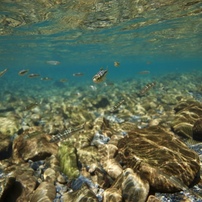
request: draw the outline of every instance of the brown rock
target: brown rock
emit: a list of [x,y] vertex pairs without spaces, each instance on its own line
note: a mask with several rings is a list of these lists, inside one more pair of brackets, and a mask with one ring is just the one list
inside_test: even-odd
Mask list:
[[150,195],[147,200],[146,202],[160,202],[162,201],[153,195]]
[[122,169],[119,163],[113,158],[118,149],[115,145],[109,144],[100,144],[98,148],[98,150],[100,154],[101,158],[100,162],[105,171],[113,178],[115,179],[122,173]]
[[5,169],[5,173],[8,175],[5,175],[4,179],[12,177],[14,180],[11,186],[9,186],[6,192],[3,197],[5,198],[4,202],[5,201],[29,201],[30,197],[37,185],[37,180],[35,176],[34,175],[34,171],[29,166],[27,162],[26,164],[12,165],[6,168]]
[[193,129],[193,139],[198,141],[202,141],[202,119],[198,119],[194,124],[192,131]]
[[0,133],[0,160],[6,159],[11,157],[12,153],[12,143],[11,139],[8,135],[4,135]]
[[122,202],[122,194],[120,189],[115,188],[111,187],[113,188],[109,188],[104,191],[103,196],[103,202],[110,202],[108,201],[113,202]]
[[55,170],[54,170],[51,168],[47,168],[44,172],[44,180],[52,180],[50,181],[55,182],[56,180],[56,174]]
[[117,161],[121,163],[123,167],[127,167],[132,168],[136,172],[138,172],[142,179],[148,180],[152,190],[163,192],[167,192],[178,191],[186,188],[191,184],[192,184],[195,178],[198,174],[200,169],[199,158],[197,154],[188,148],[185,144],[175,137],[173,133],[169,132],[162,128],[158,127],[151,127],[146,129],[133,131],[129,132],[129,135],[119,141],[118,146],[119,150],[117,156],[115,157]]
[[[145,180],[141,179],[141,178],[136,172],[135,174],[131,168],[126,168],[122,173],[115,181],[113,186],[112,187],[117,189],[118,190],[122,190],[122,201],[130,202],[131,201],[141,202],[145,202],[149,192],[149,183]],[[118,196],[117,194],[120,192],[116,192],[116,196]],[[113,197],[115,197],[114,194]],[[109,197],[109,194],[108,195]]]
[[174,132],[180,136],[187,138],[192,138],[193,135],[192,130],[193,126],[196,122],[202,115],[202,104],[198,102],[194,101],[187,101],[185,102],[180,102],[174,109],[176,113],[174,120],[172,123],[172,128]]
[[56,195],[55,186],[54,187],[53,183],[49,182],[42,182],[39,186],[35,191],[33,194],[32,198],[31,198],[30,202],[37,202],[41,201],[48,202],[52,202],[54,199]]
[[[8,201],[10,200],[14,200],[12,199],[16,200],[16,198],[20,195],[15,195],[14,192],[12,196],[9,196],[12,189],[15,183],[15,177],[13,176],[8,176],[4,175],[4,176],[1,176],[0,181],[0,202]],[[0,174],[2,175],[2,173]]]
[[21,161],[26,161],[31,160],[35,161],[39,160],[43,160],[47,157],[51,156],[52,154],[56,155],[58,146],[57,145],[53,143],[49,143],[49,139],[48,135],[42,134],[40,133],[42,132],[36,130],[34,131],[30,131],[32,132],[26,131],[15,139],[13,143],[13,154],[12,158],[15,163],[17,163]]
[[77,201],[83,201],[96,202],[98,201],[96,196],[95,195],[87,186],[88,185],[84,185],[80,190],[73,192],[69,192],[64,194],[61,198],[62,201],[74,202]]

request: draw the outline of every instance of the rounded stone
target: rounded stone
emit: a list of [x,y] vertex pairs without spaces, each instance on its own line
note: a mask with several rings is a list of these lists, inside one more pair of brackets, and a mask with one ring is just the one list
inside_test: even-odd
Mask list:
[[64,176],[60,174],[57,178],[57,181],[62,184],[65,184],[67,182]]
[[192,129],[193,131],[193,139],[197,141],[202,141],[202,119],[198,119],[194,124]]
[[127,137],[120,139],[118,145],[118,153],[116,159],[123,167],[130,168],[139,173],[144,179],[148,181],[152,190],[156,191],[165,192],[169,192],[178,191],[184,189],[194,183],[195,179],[200,171],[200,167],[199,158],[197,154],[190,149],[182,142],[172,133],[162,128],[158,127],[148,127],[150,128],[139,130],[129,132]]

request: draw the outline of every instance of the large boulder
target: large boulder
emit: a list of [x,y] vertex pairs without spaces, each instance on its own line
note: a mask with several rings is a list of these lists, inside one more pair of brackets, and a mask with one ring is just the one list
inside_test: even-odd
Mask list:
[[152,190],[156,191],[165,192],[169,192],[178,191],[184,189],[193,183],[195,179],[198,175],[200,171],[200,164],[198,155],[177,138],[173,133],[168,131],[163,128],[157,127],[151,127],[146,129],[141,130],[137,130],[128,132],[128,136],[119,140],[118,145],[118,153],[115,158],[124,168],[131,168],[140,175],[142,179],[148,181]]
[[22,162],[30,160],[34,161],[43,160],[48,157],[52,155],[56,155],[58,147],[57,144],[49,142],[50,138],[49,135],[47,135],[42,132],[36,128],[31,129],[33,130],[24,131],[24,133],[20,135],[14,140],[13,145],[13,152],[12,159],[14,163]]

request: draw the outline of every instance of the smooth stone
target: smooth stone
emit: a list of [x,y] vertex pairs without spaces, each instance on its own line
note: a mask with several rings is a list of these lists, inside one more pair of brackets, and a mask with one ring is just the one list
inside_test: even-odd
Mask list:
[[187,138],[192,138],[193,136],[193,127],[196,122],[201,118],[202,114],[202,105],[200,102],[194,101],[189,101],[189,100],[185,102],[180,102],[179,104],[175,106],[174,111],[175,109],[175,117],[171,124],[173,131],[180,136]]
[[193,139],[197,141],[202,141],[202,119],[198,119],[194,124],[192,129],[193,133]]
[[48,179],[46,178],[51,179],[52,182],[55,182],[56,180],[56,174],[55,170],[54,170],[51,168],[47,168],[44,172],[43,176],[44,174],[44,180]]
[[34,170],[31,168],[30,168],[28,163],[24,164],[20,164],[16,165],[16,164],[9,166],[6,168],[5,169],[5,174],[6,172],[8,176],[13,176],[15,179],[15,181],[13,185],[9,188],[6,199],[8,200],[6,201],[12,201],[14,200],[9,199],[11,198],[11,196],[15,198],[17,195],[17,199],[15,201],[29,201],[31,196],[37,185],[37,179],[34,175]]
[[109,144],[105,144],[107,145],[99,145],[98,150],[100,154],[101,158],[100,162],[105,171],[110,175],[108,176],[110,176],[115,179],[122,173],[122,168],[118,162],[114,159],[114,156],[118,149],[115,145]]
[[136,130],[128,132],[128,136],[119,140],[118,147],[118,153],[116,159],[123,167],[128,168],[132,168],[136,172],[138,172],[141,177],[149,182],[151,190],[163,192],[170,192],[179,191],[185,189],[189,186],[195,182],[200,170],[200,165],[199,156],[194,152],[190,149],[182,142],[172,133],[163,128],[157,127],[149,127],[149,128],[140,130]]
[[113,187],[111,188],[109,188],[104,191],[103,196],[103,202],[110,202],[108,201],[113,202],[122,202],[122,195],[121,190]]
[[98,202],[98,200],[96,196],[93,192],[93,191],[89,189],[87,185],[83,185],[80,190],[76,190],[78,191],[64,193],[64,194],[61,198],[62,201],[74,202],[79,201],[85,201],[94,202]]
[[57,181],[62,184],[66,184],[67,182],[67,181],[63,175],[59,174],[57,178]]
[[12,155],[12,143],[11,139],[8,135],[4,135],[0,133],[0,160],[2,160],[10,158]]
[[130,168],[126,168],[122,173],[115,181],[112,187],[118,189],[118,190],[121,189],[122,191],[122,201],[131,202],[129,201],[141,202],[145,202],[147,197],[149,193],[149,184],[147,180],[142,179],[142,176],[140,176],[136,173]]
[[3,173],[0,173],[0,200],[1,202],[8,201],[14,201],[19,197],[19,193],[17,194],[13,192],[12,191],[12,196],[11,193],[12,189],[13,191],[13,187],[15,184],[15,176],[10,175],[10,176],[7,175]]
[[149,196],[146,202],[162,202],[160,199],[153,195],[149,195]]
[[49,143],[49,136],[44,134],[37,128],[33,128],[33,130],[29,132],[30,131],[26,131],[15,139],[13,143],[13,150],[12,161],[16,163],[17,163],[30,160],[35,161],[43,160],[52,155],[52,154],[56,155],[57,153],[58,147],[57,145],[53,143]]
[[34,192],[30,201],[31,202],[52,202],[55,198],[56,194],[55,185],[54,187],[53,183],[49,182],[42,182]]
[[17,118],[15,119],[14,120],[13,116],[9,117],[0,117],[0,133],[4,134],[5,135],[12,135],[16,133],[19,129],[19,124]]

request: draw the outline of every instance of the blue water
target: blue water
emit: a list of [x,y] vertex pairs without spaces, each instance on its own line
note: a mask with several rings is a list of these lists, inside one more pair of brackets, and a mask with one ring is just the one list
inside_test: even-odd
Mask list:
[[[107,81],[114,82],[119,82],[129,79],[146,79],[151,80],[170,73],[180,73],[198,71],[202,71],[202,35],[202,25],[201,20],[202,14],[197,10],[201,7],[201,3],[193,3],[188,10],[182,11],[171,10],[164,13],[160,10],[156,10],[148,12],[148,16],[131,19],[121,22],[109,27],[91,30],[79,28],[69,29],[64,28],[58,23],[61,19],[57,16],[52,19],[33,22],[20,26],[13,27],[2,23],[2,30],[6,29],[8,33],[0,35],[0,72],[7,68],[6,74],[0,78],[1,91],[5,90],[14,91],[26,88],[30,90],[36,85],[40,86],[44,89],[54,88],[53,83],[62,79],[67,79],[68,81],[64,86],[72,86],[95,85],[91,79],[101,68],[108,69]],[[12,18],[16,14],[11,11],[18,5],[5,3],[3,4],[5,11],[0,10],[2,15]],[[19,77],[18,72],[23,69],[29,69],[29,73],[35,73],[40,74],[39,78],[28,78],[27,75]],[[49,61],[60,61],[60,64],[54,66],[46,63]],[[83,73],[83,77],[73,77],[72,74],[80,72]],[[52,81],[40,81],[41,77],[51,77]],[[150,75],[141,75],[137,73],[143,71],[149,71]],[[120,62],[120,67],[114,67],[114,61]],[[58,13],[53,6],[50,11]],[[66,7],[61,5],[61,11]],[[155,5],[151,3],[151,8]],[[50,33],[47,32],[50,28]],[[57,27],[59,29],[54,31]],[[165,7],[164,9],[170,9]]]

